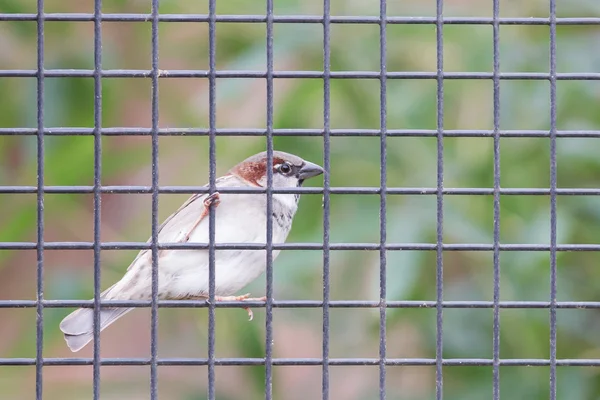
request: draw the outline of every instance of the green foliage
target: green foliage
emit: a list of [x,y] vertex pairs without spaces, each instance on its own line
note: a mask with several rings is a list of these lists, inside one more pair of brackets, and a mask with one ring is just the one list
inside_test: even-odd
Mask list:
[[[550,126],[550,86],[547,81],[502,80],[500,86],[500,130],[547,130]],[[386,142],[388,187],[436,187],[437,138],[391,137]],[[444,138],[444,187],[489,188],[493,186],[493,138]],[[501,138],[501,186],[505,188],[549,188],[550,142],[548,138]],[[436,80],[388,80],[387,91],[387,129],[436,129]],[[491,80],[447,80],[444,84],[444,129],[493,129],[493,86]],[[266,86],[263,79],[219,79],[217,83],[217,126],[224,128],[264,128],[266,124]],[[380,186],[380,137],[331,138],[331,181],[333,186]],[[273,123],[276,128],[323,128],[323,82],[319,79],[276,79]],[[502,359],[549,358],[549,312],[545,309],[502,309],[500,349]],[[335,79],[331,81],[331,128],[380,128],[380,84],[378,80]],[[49,78],[45,80],[45,127],[93,127],[94,87],[92,78]],[[500,253],[501,300],[550,300],[550,258],[547,252],[505,252]],[[435,251],[387,252],[387,300],[436,300]],[[444,358],[492,358],[492,309],[445,309],[444,314]],[[160,126],[183,129],[208,126],[208,82],[204,79],[177,79],[166,76],[160,80]],[[444,243],[493,243],[493,196],[447,195],[444,200]],[[444,296],[446,300],[492,300],[493,261],[491,252],[449,252],[444,252]],[[434,195],[388,196],[387,201],[387,242],[392,243],[436,243],[436,200]],[[501,196],[500,235],[502,243],[550,243],[550,203],[547,196]],[[45,184],[50,185],[93,185],[93,137],[45,137]],[[102,87],[102,120],[105,127],[150,126],[150,81],[142,78],[105,78]],[[435,357],[435,309],[389,309],[387,314],[388,357]],[[333,243],[379,242],[379,195],[331,195],[331,239]],[[183,135],[160,139],[160,185],[201,185],[207,180],[208,139]],[[331,290],[333,299],[379,299],[379,252],[331,252]],[[150,147],[148,137],[104,137],[102,141],[102,183],[146,185],[150,184]],[[387,71],[436,71],[436,29],[429,25],[387,25]],[[549,26],[500,26],[501,72],[547,72],[549,63]],[[276,309],[274,357],[321,357],[322,315],[319,310]],[[450,25],[444,28],[445,71],[491,72],[493,65],[492,26]],[[332,310],[331,357],[378,356],[379,310]],[[323,70],[322,25],[275,24],[274,53],[276,70]],[[217,29],[217,68],[265,70],[266,46],[264,24],[218,24]],[[275,263],[275,299],[322,299],[322,253],[284,251]],[[206,310],[160,311],[160,357],[206,357],[207,327]],[[46,68],[90,69],[93,64],[93,23],[46,22]],[[208,64],[208,29],[201,23],[163,23],[160,32],[161,69],[205,69]],[[92,294],[92,258],[89,252],[45,252],[45,298],[89,298]],[[104,195],[102,205],[102,241],[144,241],[150,233],[149,196]],[[332,71],[379,70],[379,26],[333,25],[331,41]],[[217,310],[217,357],[264,357],[265,337],[264,310],[255,310],[256,320],[250,324],[242,310]],[[103,60],[105,68],[150,68],[149,23],[103,23]],[[91,196],[45,195],[46,241],[92,240]],[[600,175],[597,138],[558,138],[557,143],[558,186],[597,188]],[[562,130],[598,130],[598,81],[558,81],[557,86],[557,127]],[[558,298],[562,301],[592,301],[598,298],[600,279],[595,252],[559,252],[558,257]],[[600,200],[595,196],[560,196],[558,200],[558,242],[595,244],[600,236]],[[558,358],[598,358],[598,312],[569,309],[558,312]],[[558,72],[594,72],[600,68],[596,26],[558,26],[557,31]],[[36,185],[36,136],[0,136],[0,185]],[[0,127],[36,127],[36,79],[0,78]],[[35,298],[35,255],[30,251],[1,251],[0,256],[0,299]],[[0,69],[35,68],[36,24],[0,22]],[[36,241],[35,195],[2,195],[0,241]],[[444,366],[444,398],[460,400],[490,398],[492,393],[492,367]],[[545,399],[549,394],[549,367],[501,367],[501,398]],[[139,313],[103,335],[102,347],[107,356],[149,356],[147,321]],[[1,310],[10,327],[1,331],[0,357],[33,357],[35,352],[34,310]],[[425,367],[388,367],[388,399],[429,399],[435,395],[435,370]],[[294,399],[319,398],[321,370],[314,367],[274,367],[274,398]],[[263,398],[265,367],[218,367],[218,398]],[[83,367],[66,380],[76,368],[53,366],[44,368],[45,398],[68,399],[89,397],[91,373]],[[103,370],[103,398],[144,397],[147,390],[148,369],[106,366]],[[169,398],[205,399],[206,367],[182,368],[172,373],[161,367],[161,394]],[[596,400],[600,381],[594,368],[558,367],[558,398]],[[289,242],[321,242],[323,231],[321,197],[305,195]],[[266,147],[262,137],[220,137],[217,142],[219,175],[245,157]],[[331,398],[376,399],[378,381],[374,366],[367,373],[331,380]],[[29,398],[34,377],[27,367],[1,367],[2,397]],[[323,157],[322,137],[275,137],[275,147],[319,163]],[[45,310],[44,357],[68,356],[56,325],[69,310]],[[102,256],[102,287],[118,279],[132,258],[131,252],[105,252]],[[548,16],[547,2],[501,2],[504,16]],[[332,2],[335,15],[378,15],[378,1]],[[445,4],[446,15],[488,16],[491,2],[468,1]],[[264,1],[219,1],[219,14],[264,14]],[[276,0],[276,14],[321,14],[320,2]],[[559,17],[596,16],[600,10],[596,1],[560,2]],[[390,15],[432,15],[432,7],[416,2],[389,2]],[[207,13],[206,5],[163,0],[161,13]],[[150,12],[145,3],[104,0],[104,12]],[[32,1],[0,0],[1,12],[36,12]],[[177,208],[183,197],[165,195],[160,198],[161,220]],[[67,1],[46,11],[92,12],[90,4]],[[265,281],[260,279],[248,288],[254,295],[265,293]]]

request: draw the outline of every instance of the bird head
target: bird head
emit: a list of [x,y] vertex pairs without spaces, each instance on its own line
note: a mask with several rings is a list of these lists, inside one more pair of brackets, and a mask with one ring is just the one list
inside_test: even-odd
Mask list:
[[[271,167],[273,172],[273,187],[277,188],[294,187],[299,187],[307,179],[323,174],[324,170],[318,165],[291,154],[279,151],[274,151],[273,154]],[[246,159],[231,169],[230,172],[238,177],[250,185],[265,188],[267,187],[267,167],[268,161],[266,152],[261,152]]]

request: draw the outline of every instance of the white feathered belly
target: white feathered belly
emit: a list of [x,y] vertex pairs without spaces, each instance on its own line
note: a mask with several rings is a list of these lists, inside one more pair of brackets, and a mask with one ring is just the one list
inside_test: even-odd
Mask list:
[[[159,261],[159,292],[161,298],[179,298],[191,296],[209,296],[209,269],[208,250],[169,250]],[[264,206],[258,207],[255,202],[250,208],[248,199],[241,203],[247,206],[236,207],[240,204],[240,195],[231,196],[221,194],[221,203],[217,209],[215,230],[216,234],[215,243],[257,243],[262,244],[266,243],[266,216]],[[258,277],[266,268],[266,250],[215,250],[215,295],[225,296],[234,294]],[[199,225],[192,234],[188,243],[208,243],[208,216]],[[285,231],[273,220],[273,243],[283,243],[290,229]],[[274,261],[280,251],[272,251]],[[261,211],[251,212],[250,209]]]

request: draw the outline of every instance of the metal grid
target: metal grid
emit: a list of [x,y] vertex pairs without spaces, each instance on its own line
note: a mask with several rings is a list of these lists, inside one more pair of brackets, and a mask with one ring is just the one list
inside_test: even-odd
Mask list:
[[[158,15],[158,0],[152,0],[152,14],[102,14],[102,0],[96,0],[94,14],[44,13],[44,0],[37,0],[38,14],[0,14],[0,21],[37,21],[37,70],[0,70],[0,77],[37,77],[37,128],[0,128],[0,135],[37,135],[38,186],[1,186],[0,193],[37,193],[37,242],[1,242],[0,249],[37,249],[37,301],[0,301],[0,308],[28,307],[37,309],[37,349],[35,358],[0,358],[0,365],[36,365],[36,399],[43,399],[42,371],[45,365],[93,365],[94,399],[100,398],[100,365],[151,365],[151,399],[157,399],[157,367],[165,365],[208,365],[208,399],[215,399],[215,365],[266,365],[265,398],[271,400],[273,366],[292,365],[322,365],[322,399],[329,399],[329,367],[343,365],[370,365],[379,367],[379,399],[386,399],[386,366],[436,365],[436,399],[443,399],[443,366],[493,366],[493,399],[500,399],[500,366],[550,366],[550,399],[556,399],[556,366],[600,366],[598,359],[556,359],[556,309],[600,308],[600,302],[558,302],[556,296],[556,258],[559,251],[599,251],[600,245],[556,245],[556,199],[558,195],[600,195],[600,189],[558,189],[556,182],[556,137],[600,137],[600,131],[557,131],[556,126],[556,85],[558,80],[600,80],[600,73],[557,73],[556,68],[556,25],[600,25],[600,18],[556,18],[556,0],[550,0],[550,18],[499,18],[499,0],[493,0],[493,18],[444,18],[442,0],[436,0],[436,17],[387,17],[385,0],[380,0],[380,17],[350,17],[330,16],[330,0],[324,0],[323,16],[274,16],[272,0],[266,0],[266,15],[216,15],[216,0],[209,0],[209,15]],[[215,245],[215,215],[212,206],[209,216],[210,243],[205,245],[157,243],[159,193],[198,193],[215,191],[216,168],[215,137],[226,136],[267,136],[268,161],[273,161],[273,136],[322,136],[324,145],[324,169],[330,171],[330,138],[338,136],[380,136],[380,188],[331,188],[328,173],[324,177],[324,188],[275,189],[271,187],[273,176],[269,168],[267,189],[221,189],[223,193],[267,193],[267,215],[271,217],[272,193],[323,193],[323,243],[272,244],[272,220],[268,219],[266,245],[236,244]],[[107,301],[102,304],[125,307],[151,307],[151,357],[133,359],[100,357],[100,340],[94,340],[93,358],[48,358],[43,356],[43,309],[59,307],[94,307],[95,327],[99,326],[100,252],[107,249],[148,249],[152,249],[152,301]],[[263,249],[267,250],[267,303],[214,303],[215,249]],[[210,301],[157,301],[157,262],[159,249],[209,249]],[[208,358],[157,358],[157,307],[209,307]],[[170,77],[202,77],[208,79],[210,116],[208,129],[158,129],[158,80]],[[264,358],[215,358],[215,307],[239,307],[243,305],[266,308],[266,352]],[[92,249],[94,253],[94,301],[56,301],[43,299],[44,249]],[[158,142],[159,136],[209,136],[209,187],[159,187],[158,182]],[[323,250],[323,301],[274,301],[273,296],[272,251],[281,249]],[[386,138],[400,136],[437,137],[437,187],[388,188],[386,182]],[[216,82],[217,78],[265,78],[267,89],[267,129],[216,129]],[[437,130],[393,130],[386,127],[386,84],[388,79],[435,79],[437,83]],[[275,129],[273,125],[273,80],[286,78],[322,78],[324,87],[324,129]],[[458,189],[444,187],[443,137],[494,137],[494,187]],[[500,137],[550,137],[550,188],[505,189],[500,187]],[[101,136],[139,135],[152,137],[152,186],[101,186]],[[93,77],[95,92],[94,128],[46,128],[44,122],[44,77]],[[100,202],[102,193],[152,193],[152,237],[150,243],[100,242]],[[355,250],[378,251],[380,255],[380,301],[330,301],[329,268],[330,250]],[[102,77],[126,77],[149,78],[152,83],[152,128],[105,128],[101,127]],[[418,250],[435,251],[437,255],[436,280],[437,298],[433,301],[386,301],[386,252],[399,250]],[[550,82],[551,127],[548,131],[500,130],[500,80],[546,80]],[[489,359],[443,359],[443,308],[485,308],[493,310],[493,357]],[[494,130],[443,130],[444,84],[445,79],[484,79],[493,81]],[[537,308],[550,310],[550,359],[500,359],[500,312],[501,308]],[[323,345],[321,358],[274,358],[272,352],[272,308],[323,308]],[[443,301],[443,251],[493,251],[494,281],[493,301]],[[368,308],[380,308],[379,358],[329,358],[329,308]],[[45,186],[44,181],[44,137],[69,135],[94,135],[94,186]],[[541,251],[550,253],[551,288],[549,301],[500,301],[500,251]],[[436,308],[436,357],[431,359],[415,358],[386,358],[386,309],[391,308],[418,308]],[[330,129],[331,79],[376,79],[380,81],[380,130]],[[436,195],[437,201],[437,240],[435,244],[388,243],[386,239],[386,194]],[[494,244],[443,244],[443,202],[446,195],[492,195],[494,202]],[[380,242],[358,244],[330,243],[330,194],[380,194]],[[150,21],[152,28],[152,70],[102,70],[101,31],[103,21]],[[219,22],[265,23],[267,30],[267,71],[225,71],[216,69],[216,29]],[[94,70],[47,70],[44,65],[44,21],[94,21]],[[94,200],[94,242],[44,242],[44,197],[45,193],[92,193]],[[500,243],[500,195],[527,195],[550,196],[550,245]],[[209,25],[209,70],[159,71],[158,24],[166,22],[203,22]],[[437,72],[386,72],[386,28],[388,24],[433,24],[437,30]],[[550,73],[500,73],[499,31],[501,25],[545,25],[550,27]],[[493,26],[493,73],[443,72],[443,26],[447,24],[480,24]],[[323,47],[323,71],[273,71],[273,25],[277,23],[322,24],[324,28]],[[380,71],[335,72],[330,69],[330,24],[359,24],[378,24],[380,28]],[[95,328],[94,339],[100,334]]]

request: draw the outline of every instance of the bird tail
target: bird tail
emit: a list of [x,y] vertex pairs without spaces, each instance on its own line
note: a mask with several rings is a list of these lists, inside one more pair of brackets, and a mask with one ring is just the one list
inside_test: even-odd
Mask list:
[[[63,319],[60,324],[60,328],[64,335],[65,341],[72,352],[77,352],[93,340],[94,312],[93,308],[80,308],[70,314]],[[99,331],[101,331],[114,322],[123,315],[132,310],[132,308],[114,307],[107,307],[100,310],[100,324]],[[112,288],[112,286],[101,295],[101,299],[105,299]]]

